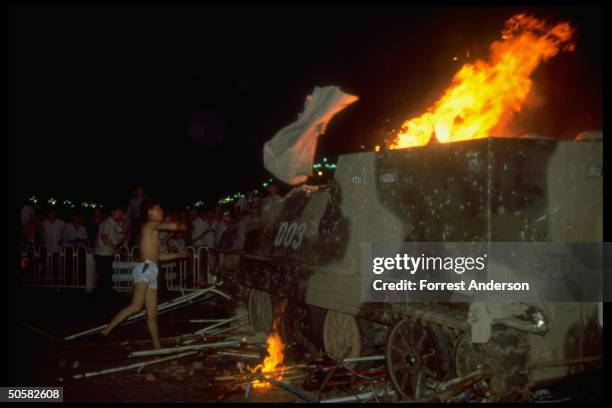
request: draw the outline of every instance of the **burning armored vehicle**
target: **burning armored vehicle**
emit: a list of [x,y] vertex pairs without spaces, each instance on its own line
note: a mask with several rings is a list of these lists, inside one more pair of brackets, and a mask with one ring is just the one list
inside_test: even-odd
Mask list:
[[463,65],[442,97],[422,116],[405,122],[390,150],[340,155],[333,180],[325,185],[296,187],[281,200],[267,200],[259,211],[242,218],[231,250],[216,252],[214,274],[248,306],[250,323],[257,331],[270,332],[278,319],[283,341],[315,344],[337,359],[384,351],[389,376],[401,398],[415,400],[426,399],[438,383],[486,368],[491,400],[528,396],[530,385],[559,379],[599,364],[602,352],[601,303],[539,301],[483,304],[478,302],[362,302],[361,272],[362,242],[462,242],[565,243],[602,241],[602,134],[583,134],[574,140],[558,140],[544,137],[500,138],[489,136],[500,133],[529,95],[532,73],[540,63],[561,51],[573,51],[571,27],[566,22],[551,26],[522,14],[508,20],[501,41],[491,44],[491,59]]
[[377,152],[340,155],[334,180],[326,185],[297,187],[283,198],[263,205],[260,212],[242,218],[233,250],[218,252],[216,273],[248,306],[249,318],[256,331],[271,332],[278,304],[283,304],[279,327],[284,341],[318,344],[336,359],[363,355],[384,347],[390,376],[398,392],[405,398],[418,399],[427,395],[428,379],[440,381],[469,373],[481,364],[491,370],[490,386],[495,399],[524,392],[529,384],[561,378],[584,370],[598,361],[603,349],[598,302],[573,302],[517,303],[500,311],[489,323],[493,332],[484,344],[471,341],[472,326],[480,324],[473,304],[436,302],[372,303],[361,302],[360,269],[360,243],[376,241],[417,242],[585,242],[602,240],[602,140],[560,141],[545,139],[484,138],[477,140]]

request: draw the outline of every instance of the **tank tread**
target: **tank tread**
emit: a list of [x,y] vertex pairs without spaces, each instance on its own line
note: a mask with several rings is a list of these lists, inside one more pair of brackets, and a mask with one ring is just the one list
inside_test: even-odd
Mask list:
[[528,386],[528,374],[526,366],[529,347],[526,334],[514,329],[499,325],[493,327],[490,341],[483,344],[471,342],[469,332],[462,336],[455,349],[455,364],[457,375],[462,376],[474,370],[479,366],[487,367],[490,373],[489,381],[490,399],[494,401],[512,401],[529,399]]
[[490,352],[498,357],[499,364],[494,369],[494,379],[496,374],[501,383],[495,391],[498,391],[497,396],[497,400],[511,401],[517,399],[522,399],[529,396],[526,387],[528,380],[528,374],[526,367],[528,357],[529,347],[526,334],[511,328],[497,325],[493,327]]
[[[494,401],[512,401],[529,399],[528,385],[528,373],[526,369],[529,347],[526,334],[505,326],[495,325],[492,332],[491,340],[483,345],[472,345],[470,348],[475,358],[491,368],[490,391],[490,398]],[[470,327],[467,321],[467,312],[439,305],[410,303],[406,306],[403,315],[407,315],[425,326],[438,330],[438,340],[444,340],[447,349],[456,351],[461,338],[470,337]],[[458,376],[462,370],[461,376],[467,374],[466,369],[475,369],[475,367],[464,367],[457,371]],[[452,369],[453,373],[456,368],[454,363]]]

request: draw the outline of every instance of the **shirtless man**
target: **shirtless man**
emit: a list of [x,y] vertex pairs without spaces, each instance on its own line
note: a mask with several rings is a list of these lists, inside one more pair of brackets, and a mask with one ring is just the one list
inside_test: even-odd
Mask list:
[[157,262],[188,257],[184,252],[174,254],[160,253],[159,230],[177,231],[186,229],[184,225],[175,223],[162,223],[163,217],[163,211],[158,201],[146,199],[142,202],[141,215],[147,219],[141,227],[140,244],[140,259],[144,261],[137,264],[132,272],[134,288],[131,304],[120,311],[100,333],[104,338],[118,325],[128,317],[140,311],[145,305],[147,317],[147,324],[155,350],[161,348],[159,337],[157,321],[157,283],[158,271]]

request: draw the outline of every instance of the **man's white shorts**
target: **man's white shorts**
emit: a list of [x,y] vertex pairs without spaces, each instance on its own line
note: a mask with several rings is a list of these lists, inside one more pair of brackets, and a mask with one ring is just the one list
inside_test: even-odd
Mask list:
[[158,266],[155,263],[148,260],[143,261],[145,262],[139,263],[135,266],[132,272],[133,283],[134,285],[138,283],[143,282],[147,283],[149,287],[153,289],[157,289]]

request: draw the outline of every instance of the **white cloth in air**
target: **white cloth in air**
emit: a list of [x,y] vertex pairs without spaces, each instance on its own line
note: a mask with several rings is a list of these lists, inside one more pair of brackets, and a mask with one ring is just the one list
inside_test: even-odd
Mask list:
[[283,128],[271,139],[264,144],[263,154],[264,158],[264,167],[280,180],[288,184],[293,185],[304,183],[311,174],[318,137],[325,133],[328,124],[334,115],[352,103],[358,100],[357,96],[344,93],[337,86],[328,86],[326,87],[315,87],[313,93],[306,98],[304,111],[298,115],[298,120]]

